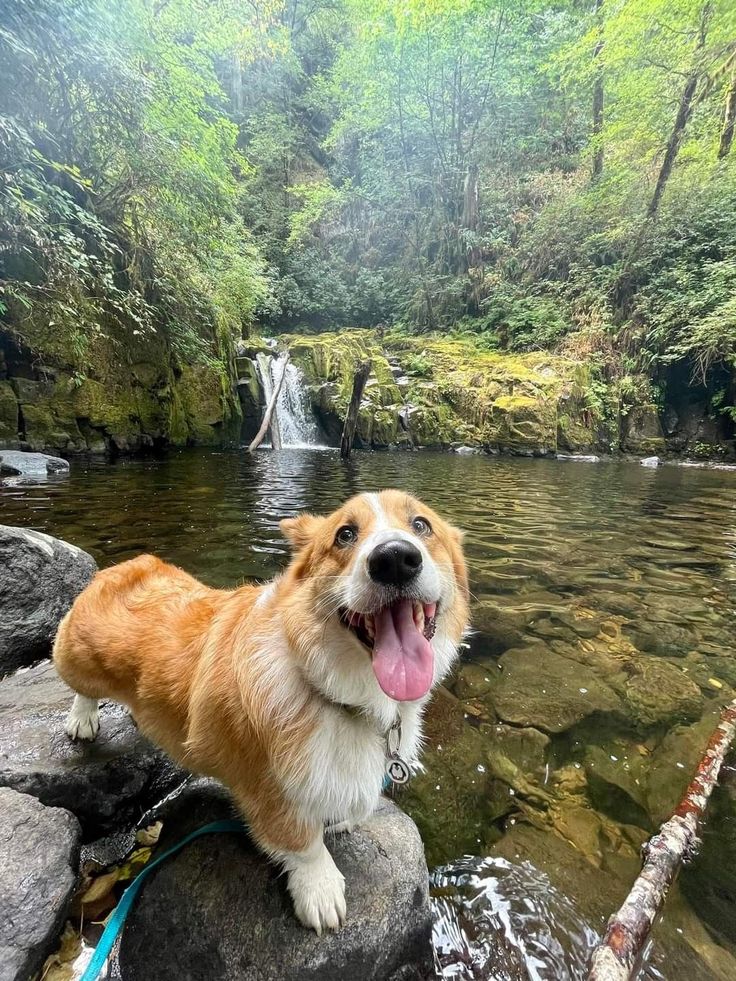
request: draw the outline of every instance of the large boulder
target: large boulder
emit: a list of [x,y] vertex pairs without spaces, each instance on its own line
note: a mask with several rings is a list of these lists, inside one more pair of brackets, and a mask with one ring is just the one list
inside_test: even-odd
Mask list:
[[0,682],[0,784],[36,797],[46,805],[59,806],[72,811],[80,819],[87,839],[135,822],[147,807],[151,806],[183,780],[186,774],[141,735],[125,709],[113,703],[102,703],[100,734],[94,743],[72,743],[64,732],[64,721],[73,697],[72,692],[59,678],[52,664],[45,663]]
[[69,463],[63,458],[48,455],[38,452],[24,452],[16,450],[6,450],[0,449],[0,478],[19,478],[36,481],[45,480],[50,476],[69,474]]
[[[49,656],[53,640],[60,621],[78,594],[91,580],[98,568],[91,556],[73,545],[33,530],[0,525],[0,672],[0,677],[19,667]],[[17,454],[24,457],[36,454]]]
[[[120,948],[119,964],[122,981],[181,981],[360,981],[420,981],[432,977],[431,930],[427,868],[420,838],[414,823],[389,801],[382,801],[375,815],[351,833],[327,838],[328,846],[346,881],[347,922],[339,932],[319,936],[298,924],[280,871],[255,849],[245,834],[221,833],[197,839],[153,873],[128,920]],[[164,848],[209,821],[233,816],[233,803],[212,781],[198,780],[188,787],[163,813],[164,831],[161,842]]]
[[4,911],[0,919],[0,981],[26,981],[37,972],[56,941],[70,903],[76,882],[80,836],[79,824],[71,813],[59,808],[46,808],[32,797],[0,787],[0,910]]

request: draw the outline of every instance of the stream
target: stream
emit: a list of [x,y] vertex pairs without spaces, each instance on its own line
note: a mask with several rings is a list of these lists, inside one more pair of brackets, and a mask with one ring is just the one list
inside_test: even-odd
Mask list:
[[[583,463],[430,453],[359,453],[345,466],[334,450],[288,449],[247,454],[188,450],[159,459],[72,462],[71,477],[42,484],[0,486],[0,522],[48,531],[89,551],[102,567],[149,550],[218,587],[272,577],[288,560],[277,522],[307,509],[326,513],[354,493],[392,486],[410,490],[466,531],[475,628],[453,677],[436,697],[428,718],[427,769],[398,798],[420,826],[432,869],[437,970],[447,979],[582,981],[590,948],[638,873],[640,846],[675,806],[723,703],[735,695],[736,661],[733,640],[736,599],[736,473],[671,466],[649,469],[632,462]],[[700,855],[685,868],[657,927],[642,977],[671,980],[736,979],[736,778],[729,767],[714,797]]]

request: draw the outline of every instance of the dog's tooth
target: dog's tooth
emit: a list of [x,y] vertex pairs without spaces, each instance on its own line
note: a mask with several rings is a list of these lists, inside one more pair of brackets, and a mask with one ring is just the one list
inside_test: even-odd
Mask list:
[[374,620],[371,615],[365,615],[364,626],[366,632],[368,636],[371,640],[375,638],[375,629]]
[[421,603],[415,602],[413,604],[413,616],[416,627],[420,632],[424,630],[424,624],[425,620],[423,607]]

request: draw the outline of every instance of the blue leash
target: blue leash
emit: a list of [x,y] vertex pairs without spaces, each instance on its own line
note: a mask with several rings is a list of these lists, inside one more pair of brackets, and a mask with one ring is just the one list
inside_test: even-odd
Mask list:
[[245,830],[242,822],[235,820],[221,820],[209,823],[194,831],[146,865],[126,889],[105,928],[93,955],[82,976],[81,981],[96,981],[108,958],[111,950],[124,925],[126,919],[148,875],[164,861],[181,850],[192,841],[205,834],[221,832],[241,832]]

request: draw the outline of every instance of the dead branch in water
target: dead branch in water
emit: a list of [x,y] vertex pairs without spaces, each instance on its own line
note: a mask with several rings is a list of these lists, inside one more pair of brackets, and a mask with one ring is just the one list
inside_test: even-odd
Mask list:
[[354,375],[352,394],[342,433],[340,449],[340,455],[342,459],[349,459],[351,454],[355,431],[357,424],[359,411],[365,385],[371,371],[371,361],[367,360],[359,364]]
[[[248,453],[253,453],[263,440],[268,430],[271,423],[271,418],[275,408],[286,374],[286,370],[291,354],[287,351],[283,364],[281,376],[273,392],[265,411],[262,423],[256,435],[248,448]],[[274,424],[272,427],[272,445],[274,449],[280,449],[280,432],[274,416]]]
[[698,843],[697,832],[711,794],[717,783],[720,769],[736,735],[736,699],[724,709],[696,770],[695,774],[674,814],[645,846],[643,867],[623,905],[609,920],[604,939],[593,953],[588,981],[630,981],[652,926],[664,903],[667,892],[683,862],[694,854]]

